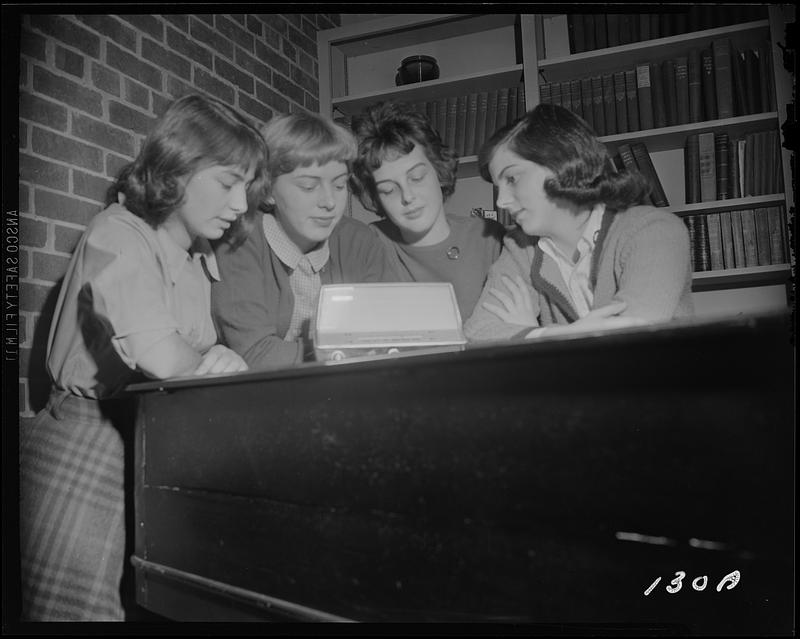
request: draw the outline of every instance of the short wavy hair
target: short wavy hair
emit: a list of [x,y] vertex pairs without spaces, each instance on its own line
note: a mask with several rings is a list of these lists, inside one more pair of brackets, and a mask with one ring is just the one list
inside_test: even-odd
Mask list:
[[247,190],[248,213],[239,217],[226,233],[225,240],[237,243],[249,232],[255,211],[269,185],[267,170],[268,149],[258,129],[233,108],[215,98],[198,94],[190,94],[177,99],[170,105],[147,137],[137,158],[123,169],[109,192],[109,203],[117,200],[119,194],[123,194],[125,207],[157,229],[184,201],[186,184],[191,176],[199,170],[215,165],[240,167],[246,172],[253,168],[255,175]]
[[407,103],[380,102],[368,107],[353,119],[351,126],[358,141],[358,155],[353,164],[351,187],[365,208],[382,216],[387,216],[380,203],[373,174],[385,160],[410,153],[416,144],[420,146],[436,171],[444,200],[454,193],[458,164],[457,154],[444,143],[426,115],[416,111]]
[[481,176],[488,182],[492,181],[488,166],[499,147],[504,146],[524,159],[551,170],[556,176],[546,179],[543,186],[546,194],[552,198],[561,198],[581,207],[592,207],[603,202],[611,210],[624,210],[634,205],[646,203],[651,187],[647,181],[638,171],[616,170],[605,146],[597,138],[590,126],[581,118],[566,108],[552,104],[540,104],[523,117],[495,132],[479,152],[478,163]]

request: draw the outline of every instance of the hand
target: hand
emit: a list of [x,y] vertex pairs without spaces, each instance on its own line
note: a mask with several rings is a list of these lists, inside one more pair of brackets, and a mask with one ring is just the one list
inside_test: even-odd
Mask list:
[[216,344],[209,349],[202,357],[201,362],[192,374],[199,375],[214,374],[246,371],[248,367],[244,360],[236,353],[230,349],[220,344]]
[[647,325],[646,321],[640,318],[627,316],[623,317],[618,316],[627,308],[627,303],[623,301],[613,302],[605,306],[594,309],[582,318],[569,325],[570,330],[581,331],[626,328],[636,326]]
[[494,314],[507,323],[525,326],[538,326],[538,320],[534,312],[531,295],[528,287],[521,276],[517,275],[513,278],[502,274],[502,279],[509,293],[493,288],[488,291],[499,300],[502,306],[486,302],[482,303],[483,308]]

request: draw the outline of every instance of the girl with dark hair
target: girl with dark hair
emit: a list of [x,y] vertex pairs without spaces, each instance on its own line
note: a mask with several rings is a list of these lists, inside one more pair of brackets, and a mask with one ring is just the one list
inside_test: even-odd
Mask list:
[[240,247],[220,246],[216,253],[222,279],[212,286],[212,307],[216,323],[226,344],[242,356],[251,368],[283,367],[314,359],[311,324],[322,284],[374,282],[396,279],[385,249],[364,223],[343,215],[348,201],[350,165],[356,153],[356,144],[350,131],[325,116],[303,112],[273,117],[262,129],[270,154],[268,171],[272,182],[271,192],[257,215],[255,230]]
[[119,588],[125,557],[124,424],[129,422],[136,406],[115,396],[127,384],[138,379],[234,372],[247,369],[240,355],[218,343],[210,312],[210,281],[217,271],[209,240],[236,241],[252,203],[259,201],[266,184],[266,145],[256,129],[232,108],[210,97],[188,95],[172,103],[146,139],[138,157],[121,174],[110,193],[112,203],[92,219],[75,250],[58,297],[47,347],[47,365],[53,388],[47,405],[20,433],[20,517],[23,618],[27,620],[124,620]]
[[496,132],[478,154],[481,176],[498,188],[497,206],[508,210],[519,228],[505,236],[504,251],[492,268],[475,312],[464,330],[472,341],[538,336],[598,328],[622,327],[692,315],[690,248],[687,229],[677,216],[643,204],[650,189],[642,175],[634,172],[616,171],[605,148],[582,119],[563,107],[542,103],[518,121]]
[[467,215],[448,215],[443,204],[454,193],[458,160],[453,151],[444,144],[426,116],[401,103],[378,103],[369,107],[353,121],[352,126],[359,142],[359,152],[353,167],[353,188],[364,206],[385,219],[370,225],[390,250],[395,266],[405,280],[421,282],[447,281],[453,284],[462,319],[466,320],[472,313],[481,292],[489,268],[500,254],[504,228],[496,222]]

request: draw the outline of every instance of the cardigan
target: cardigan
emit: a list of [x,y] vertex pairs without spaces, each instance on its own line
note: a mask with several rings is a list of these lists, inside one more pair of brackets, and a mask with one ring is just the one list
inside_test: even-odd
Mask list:
[[[216,255],[221,281],[212,283],[211,294],[212,315],[222,342],[242,356],[250,369],[287,366],[303,362],[305,345],[300,341],[285,341],[294,306],[294,297],[290,284],[290,270],[271,249],[263,231],[262,216],[266,214],[259,211],[255,219],[254,229],[240,246],[234,249],[224,244],[216,244]],[[366,224],[344,216],[336,225],[328,240],[330,252],[329,262],[320,271],[321,284],[397,281],[398,277],[391,266],[386,249]]]
[[[648,206],[636,206],[624,211],[605,210],[592,259],[590,282],[594,297],[592,308],[598,308],[616,301],[626,301],[627,307],[621,316],[637,317],[649,321],[660,321],[693,315],[694,309],[691,294],[692,272],[688,231],[679,216]],[[470,341],[486,341],[522,337],[536,326],[562,325],[574,322],[579,318],[556,263],[538,247],[538,236],[529,236],[518,228],[504,239],[504,249],[490,271],[486,284],[473,314],[465,326],[465,334]],[[525,327],[505,322],[482,306],[484,302],[497,303],[497,299],[489,289],[507,290],[501,279],[503,275],[512,277],[520,275],[529,288],[539,324]]]

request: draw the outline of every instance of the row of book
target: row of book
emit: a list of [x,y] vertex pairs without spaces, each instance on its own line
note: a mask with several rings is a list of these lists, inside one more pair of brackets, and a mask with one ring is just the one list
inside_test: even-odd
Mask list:
[[695,4],[670,13],[646,13],[638,14],[618,13],[570,14],[566,16],[570,53],[578,53],[653,39],[768,18],[766,6],[748,5],[730,5],[719,7],[709,4]]
[[629,144],[620,144],[616,153],[612,158],[615,167],[619,170],[624,169],[641,173],[646,179],[650,185],[651,189],[649,197],[652,204],[657,207],[666,207],[670,205],[647,148],[643,142]]
[[586,120],[599,136],[611,135],[739,116],[774,110],[775,104],[769,43],[765,42],[753,49],[735,50],[727,38],[713,40],[710,47],[702,50],[694,48],[686,55],[657,62],[638,64],[634,68],[577,79],[540,84],[540,102],[559,104],[571,110]]
[[788,242],[784,220],[784,206],[772,206],[755,209],[734,210],[687,216],[683,218],[690,235],[692,267],[695,272],[711,271],[788,263]]
[[684,149],[685,189],[686,203],[695,203],[750,196],[766,195],[783,192],[783,183],[780,141],[778,131],[774,129],[769,131],[753,132],[732,140],[725,132],[692,134],[687,137]]
[[418,112],[426,114],[433,126],[438,132],[444,143],[460,157],[476,154],[485,141],[498,129],[522,116],[526,112],[524,85],[520,85],[421,102],[412,103],[412,107]]

